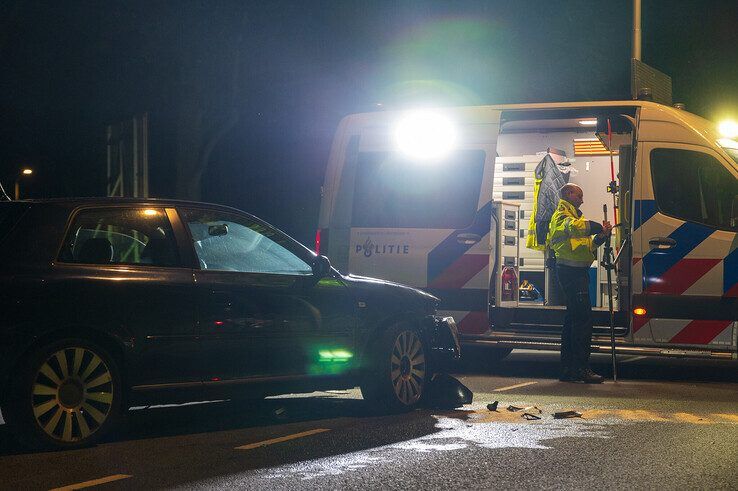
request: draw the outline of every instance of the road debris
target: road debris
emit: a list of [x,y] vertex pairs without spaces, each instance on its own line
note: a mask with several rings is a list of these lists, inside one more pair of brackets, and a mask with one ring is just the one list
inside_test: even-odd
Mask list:
[[436,374],[430,382],[426,398],[426,404],[431,407],[438,408],[446,408],[450,409],[455,408],[472,403],[473,397],[473,392],[456,378],[446,374]]
[[497,412],[497,409],[499,401],[494,401],[494,402],[487,405],[487,409],[490,411],[494,411]]
[[521,417],[527,420],[539,420],[542,418],[539,416],[535,415],[528,412],[526,412],[522,414]]
[[506,410],[513,412],[524,411],[530,413],[542,414],[542,410],[535,406],[522,407],[512,406],[514,405],[509,405]]
[[556,412],[553,415],[554,419],[559,419],[578,418],[582,418],[582,413],[577,412],[572,410],[568,411]]

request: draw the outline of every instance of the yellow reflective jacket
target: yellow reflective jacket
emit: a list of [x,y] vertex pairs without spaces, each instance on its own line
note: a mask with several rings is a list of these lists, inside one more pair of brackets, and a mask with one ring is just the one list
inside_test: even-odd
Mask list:
[[545,244],[539,244],[537,239],[536,220],[538,205],[537,205],[540,188],[542,180],[541,178],[535,178],[534,184],[533,201],[533,208],[530,217],[526,242],[526,247],[530,249],[541,251],[545,251]]
[[576,267],[589,267],[595,259],[596,246],[592,238],[593,233],[589,220],[585,219],[581,212],[566,200],[561,199],[551,219],[547,239],[548,246],[555,252],[557,264]]

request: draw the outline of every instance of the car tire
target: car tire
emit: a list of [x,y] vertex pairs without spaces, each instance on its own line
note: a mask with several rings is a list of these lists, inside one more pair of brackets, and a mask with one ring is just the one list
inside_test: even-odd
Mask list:
[[422,403],[432,374],[429,361],[430,353],[428,343],[419,331],[403,324],[398,324],[387,329],[380,337],[371,351],[370,366],[361,385],[362,397],[377,410],[389,412],[398,412],[410,410]]
[[88,446],[96,442],[116,424],[120,417],[123,397],[120,371],[114,358],[103,348],[87,340],[68,338],[50,343],[33,352],[17,369],[16,374],[11,374],[11,396],[4,415],[8,425],[22,443],[32,448],[45,449],[72,449]]

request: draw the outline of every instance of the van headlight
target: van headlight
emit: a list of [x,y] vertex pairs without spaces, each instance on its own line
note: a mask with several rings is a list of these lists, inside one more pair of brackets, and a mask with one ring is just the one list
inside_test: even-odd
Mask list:
[[395,142],[400,151],[408,157],[417,160],[435,161],[445,158],[457,145],[457,130],[454,122],[439,111],[425,110],[418,110],[407,113],[397,124],[394,130]]

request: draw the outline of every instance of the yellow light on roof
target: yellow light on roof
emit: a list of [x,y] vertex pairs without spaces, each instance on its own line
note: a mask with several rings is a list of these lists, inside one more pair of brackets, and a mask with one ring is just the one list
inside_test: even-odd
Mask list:
[[157,210],[153,209],[145,209],[143,212],[144,215],[149,216],[154,216],[158,214]]
[[597,120],[595,119],[587,119],[583,120],[579,120],[578,123],[583,126],[594,126],[597,124]]
[[33,170],[29,168],[25,168],[22,170],[22,174],[25,175],[29,175],[33,174]]
[[[574,146],[574,156],[606,156],[611,154],[598,138],[578,138],[573,140]],[[612,155],[618,155],[618,151],[614,151]]]
[[724,120],[718,124],[718,130],[720,134],[724,137],[729,138],[733,138],[738,137],[738,123],[733,120]]

